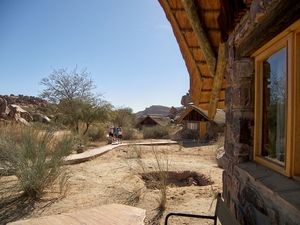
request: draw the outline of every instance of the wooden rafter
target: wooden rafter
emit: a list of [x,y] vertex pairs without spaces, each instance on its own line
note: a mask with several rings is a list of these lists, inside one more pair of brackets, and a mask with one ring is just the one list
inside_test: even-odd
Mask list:
[[[220,10],[200,10],[201,13],[206,14],[219,14],[220,12]],[[174,13],[179,12],[185,12],[185,9],[172,9],[171,11]]]
[[[211,120],[215,117],[218,107],[221,106],[220,101],[221,97],[223,102],[223,94],[222,89],[224,82],[224,73],[226,60],[224,51],[224,44],[219,44],[220,33],[217,21],[217,17],[220,12],[217,5],[206,7],[205,3],[198,2],[199,8],[197,8],[195,0],[158,0],[166,13],[166,15],[172,26],[174,34],[179,44],[180,49],[187,66],[190,77],[190,84],[192,100],[195,105],[203,109],[208,110],[208,115]],[[182,1],[181,5],[178,1]]]
[[[184,48],[186,48],[190,58],[193,59],[193,55],[192,54],[191,50],[188,45],[179,25],[178,22],[173,13],[169,3],[167,0],[158,0],[162,2],[163,2],[166,7],[167,7],[167,11],[171,13],[169,13],[170,17],[170,21],[172,25],[173,23],[173,29],[176,29],[180,35],[180,38],[185,41],[183,41]],[[203,83],[203,79],[201,75],[201,73],[195,61],[193,60],[194,64],[194,66],[196,73],[199,78],[201,82],[200,89],[199,87],[199,92],[197,98],[197,102],[199,102],[201,97]]]
[[215,73],[216,63],[216,58],[214,54],[212,46],[211,46],[208,38],[199,17],[197,12],[196,7],[194,4],[194,0],[182,0],[182,2],[190,22],[194,32],[196,36],[202,51],[207,63],[211,76],[214,77]]
[[197,65],[207,65],[206,61],[195,61]]
[[203,87],[203,80],[201,77],[201,81],[199,90],[196,102],[199,103],[201,98],[202,91]]
[[216,114],[217,106],[219,99],[221,88],[223,83],[225,70],[226,66],[225,49],[225,43],[221,43],[219,44],[218,57],[216,73],[214,77],[213,84],[211,92],[210,102],[209,105],[208,116],[210,120],[214,118]]

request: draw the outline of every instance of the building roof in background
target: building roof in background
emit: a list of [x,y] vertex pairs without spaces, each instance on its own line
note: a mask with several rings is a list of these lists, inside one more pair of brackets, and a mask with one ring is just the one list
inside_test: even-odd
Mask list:
[[155,114],[151,114],[143,116],[138,119],[138,123],[136,124],[141,124],[142,122],[148,118],[150,118],[159,125],[164,126],[165,126],[170,123],[170,118],[163,115]]
[[[207,110],[204,110],[194,105],[191,105],[187,107],[185,111],[178,120],[177,123],[182,123],[183,119],[192,111],[194,110],[200,114],[209,121],[208,112]],[[215,124],[220,127],[225,126],[225,112],[221,109],[217,109],[217,111],[214,119],[210,121],[212,121]]]

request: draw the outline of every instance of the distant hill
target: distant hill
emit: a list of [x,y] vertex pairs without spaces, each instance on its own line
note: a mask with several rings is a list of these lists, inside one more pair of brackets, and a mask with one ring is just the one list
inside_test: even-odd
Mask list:
[[[144,115],[151,114],[160,114],[166,116],[168,115],[171,109],[171,107],[169,107],[158,105],[153,105],[151,106],[144,109],[146,110],[140,111],[136,113],[137,117],[140,117]],[[180,107],[175,107],[178,108],[182,108]]]

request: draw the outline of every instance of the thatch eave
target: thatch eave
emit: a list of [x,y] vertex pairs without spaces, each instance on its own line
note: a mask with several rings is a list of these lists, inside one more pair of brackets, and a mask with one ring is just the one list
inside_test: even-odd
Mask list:
[[179,118],[176,123],[178,124],[182,124],[185,117],[189,114],[194,110],[200,114],[206,119],[211,122],[215,124],[216,126],[221,127],[225,126],[225,112],[221,109],[217,109],[216,112],[215,118],[211,120],[208,115],[208,111],[206,110],[204,110],[194,105],[189,105],[184,112]]
[[[227,85],[224,78],[225,74],[225,67],[226,63],[224,55],[224,48],[223,44],[232,28],[241,16],[238,12],[246,7],[242,0],[158,0],[162,7],[171,25],[187,68],[190,78],[190,93],[191,99],[194,105],[204,110],[208,110],[210,119],[214,118],[218,108],[225,108],[225,89]],[[227,13],[232,11],[232,15]],[[239,18],[235,18],[238,14]],[[234,7],[229,7],[228,4]]]

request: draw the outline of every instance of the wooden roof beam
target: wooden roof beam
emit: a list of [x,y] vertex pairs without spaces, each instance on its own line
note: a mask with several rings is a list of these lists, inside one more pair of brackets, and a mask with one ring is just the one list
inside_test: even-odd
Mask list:
[[217,108],[217,107],[219,100],[220,92],[222,87],[226,65],[225,50],[225,43],[221,43],[219,44],[218,57],[216,73],[214,77],[211,93],[210,101],[209,106],[208,112],[208,116],[210,120],[213,120],[216,114]]
[[180,31],[182,34],[189,33],[193,33],[193,29],[181,29]]
[[207,65],[207,62],[205,61],[195,61],[196,63],[196,65]]
[[206,34],[197,12],[196,7],[194,4],[194,0],[182,0],[182,2],[188,17],[198,41],[208,65],[209,71],[212,77],[214,77],[215,73],[216,63],[216,58],[214,54],[213,49],[210,44],[209,40]]
[[[192,33],[195,31],[192,29],[181,29],[181,32],[184,33]],[[207,33],[220,33],[220,30],[216,29],[211,29],[207,30]]]
[[172,13],[181,12],[185,12],[185,10],[183,9],[170,9]]
[[[200,9],[200,12],[204,14],[219,14],[220,12],[220,10],[206,10]],[[182,8],[178,9],[173,9],[175,8],[171,9],[171,12],[175,13],[178,12],[185,12],[185,9],[180,9]]]
[[189,49],[192,50],[201,50],[200,46],[189,46]]
[[220,10],[206,10],[200,9],[200,12],[204,14],[219,14],[220,12]]

